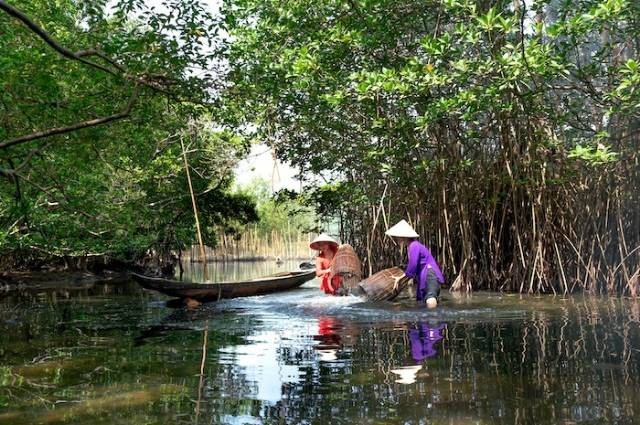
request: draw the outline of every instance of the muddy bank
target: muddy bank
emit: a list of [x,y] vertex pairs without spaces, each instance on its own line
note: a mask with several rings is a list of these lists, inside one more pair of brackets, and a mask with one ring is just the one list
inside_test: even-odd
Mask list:
[[17,291],[35,291],[65,289],[85,289],[97,284],[111,283],[112,284],[123,283],[129,280],[128,271],[124,270],[116,271],[104,270],[98,273],[86,271],[32,271],[4,272],[0,274],[0,293],[5,293]]
[[42,288],[49,285],[57,286],[87,284],[106,282],[115,282],[128,279],[128,272],[134,272],[157,276],[172,276],[178,264],[178,257],[172,254],[161,256],[153,251],[142,253],[132,254],[126,258],[116,257],[109,254],[90,254],[78,256],[66,256],[54,255],[36,250],[22,250],[2,253],[0,257],[0,288],[16,288],[25,286]]

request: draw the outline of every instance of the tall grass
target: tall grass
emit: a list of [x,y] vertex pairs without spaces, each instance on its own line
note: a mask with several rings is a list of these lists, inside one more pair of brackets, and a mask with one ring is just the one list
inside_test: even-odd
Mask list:
[[[207,261],[239,261],[280,260],[294,259],[305,260],[312,259],[316,252],[308,248],[312,236],[307,234],[273,230],[266,234],[261,233],[254,225],[241,234],[235,234],[231,235],[223,233],[219,236],[218,245],[214,248],[206,246],[206,253]],[[197,245],[193,245],[187,254],[191,261],[201,261]]]

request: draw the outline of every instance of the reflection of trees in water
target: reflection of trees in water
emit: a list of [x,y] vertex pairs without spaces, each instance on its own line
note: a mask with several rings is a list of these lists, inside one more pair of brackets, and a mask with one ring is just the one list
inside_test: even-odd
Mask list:
[[78,282],[69,281],[65,282],[53,283],[28,286],[24,285],[20,286],[16,286],[10,290],[0,290],[0,300],[9,304],[19,304],[24,305],[35,304],[43,300],[54,303],[58,300],[65,300],[69,299],[75,301],[87,300],[97,296],[111,296],[134,295],[143,292],[141,288],[132,282],[121,282],[116,284],[95,282]]
[[[569,300],[561,308],[535,311],[525,320],[496,320],[480,323],[456,323],[448,325],[436,357],[424,361],[416,383],[408,386],[397,384],[389,370],[412,361],[406,323],[388,324],[382,327],[360,329],[354,344],[344,344],[335,362],[316,362],[307,357],[307,372],[299,384],[282,386],[283,399],[274,406],[263,406],[259,415],[266,421],[290,423],[303,422],[324,423],[331,418],[336,422],[395,420],[417,422],[421,419],[460,420],[480,419],[500,423],[549,423],[596,420],[617,421],[632,420],[640,398],[635,389],[640,383],[638,344],[638,306],[622,299],[586,299]],[[283,364],[299,360],[301,356],[313,356],[312,351],[281,351]]]
[[[101,386],[174,384],[185,388],[190,397],[154,403],[143,409],[150,418],[162,417],[172,411],[173,423],[194,423],[203,342],[202,325],[209,319],[208,349],[203,378],[199,423],[224,423],[225,416],[250,416],[268,423],[352,423],[381,421],[417,423],[421,419],[464,423],[475,419],[488,423],[512,424],[599,421],[631,423],[640,403],[640,303],[627,300],[577,297],[535,307],[524,317],[449,322],[436,346],[437,354],[422,361],[416,384],[400,385],[390,370],[415,363],[408,332],[417,322],[383,322],[362,324],[334,318],[316,337],[297,331],[291,339],[276,339],[278,365],[293,365],[301,371],[299,382],[284,383],[280,388],[281,400],[275,403],[255,400],[259,385],[276,383],[256,383],[246,369],[238,365],[233,353],[220,353],[220,347],[250,345],[257,329],[279,330],[283,323],[260,324],[260,315],[235,315],[213,309],[177,310],[155,327],[141,327],[140,319],[148,316],[131,311],[128,316],[112,310],[130,308],[117,303],[83,305],[80,310],[72,301],[25,311],[7,307],[2,313],[0,327],[5,343],[0,343],[14,365],[27,364],[44,355],[56,356],[57,347],[66,347],[60,383],[51,388],[23,387],[43,398],[64,389],[75,398],[74,388],[84,387],[82,398],[97,398]],[[336,349],[336,360],[321,361],[318,352],[320,348]],[[49,383],[49,374],[44,379],[29,378],[37,384]],[[145,334],[141,345],[136,345],[135,336]],[[12,374],[27,374],[27,370],[11,369]],[[106,348],[96,351],[98,342]],[[125,411],[113,415],[127,417]]]

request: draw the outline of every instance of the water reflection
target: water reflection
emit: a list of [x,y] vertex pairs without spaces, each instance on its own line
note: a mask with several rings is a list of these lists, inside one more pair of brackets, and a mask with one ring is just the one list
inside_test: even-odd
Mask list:
[[340,322],[337,318],[328,316],[318,317],[318,334],[312,338],[317,341],[317,345],[314,346],[320,356],[320,361],[333,361],[337,359],[337,354],[342,345],[339,333],[340,327],[341,327]]
[[425,359],[437,355],[436,345],[443,337],[442,333],[446,326],[446,324],[442,322],[434,324],[429,322],[421,321],[411,327],[408,331],[412,357],[414,361],[421,362]]
[[516,424],[603,423],[632,424],[640,411],[640,332],[638,302],[625,299],[529,297],[477,294],[470,298],[446,299],[434,313],[411,304],[371,304],[321,295],[314,288],[205,305],[195,311],[166,309],[163,297],[131,288],[91,297],[65,298],[41,296],[0,304],[0,424],[195,423],[235,424],[254,423],[479,423]]

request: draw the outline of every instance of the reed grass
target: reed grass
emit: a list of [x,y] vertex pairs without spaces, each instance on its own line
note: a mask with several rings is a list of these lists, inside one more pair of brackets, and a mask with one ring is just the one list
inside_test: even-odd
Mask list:
[[[310,260],[316,255],[316,251],[310,249],[309,246],[312,236],[307,234],[273,230],[264,235],[256,226],[247,228],[242,234],[232,234],[220,233],[217,247],[205,247],[207,261],[249,261],[272,260]],[[197,245],[192,245],[186,254],[187,261],[200,262],[200,256]]]

